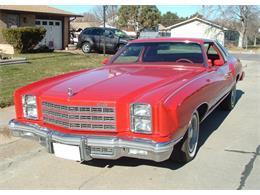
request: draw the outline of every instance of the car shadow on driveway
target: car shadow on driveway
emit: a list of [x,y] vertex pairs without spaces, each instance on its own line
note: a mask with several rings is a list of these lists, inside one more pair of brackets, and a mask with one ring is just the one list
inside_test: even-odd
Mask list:
[[[162,162],[157,162],[146,160],[124,157],[117,160],[113,160],[95,159],[88,161],[83,162],[81,163],[90,166],[98,167],[102,168],[106,167],[107,168],[111,168],[115,166],[137,167],[143,165],[156,167],[165,168],[173,170],[179,169],[186,164],[174,163],[173,161],[169,160]],[[212,133],[218,129],[218,128],[223,122],[228,115],[229,115],[230,111],[223,111],[218,107],[201,123],[200,130],[200,138],[198,147],[198,151],[200,148],[206,141]],[[239,90],[237,90],[237,103],[244,93],[243,91]]]
[[[200,148],[206,141],[213,132],[217,130],[220,125],[222,124],[225,119],[231,112],[232,111],[225,111],[220,108],[220,106],[218,106],[200,125],[200,133],[198,149],[199,150]],[[239,90],[237,90],[237,102],[238,102],[244,93],[243,91]]]

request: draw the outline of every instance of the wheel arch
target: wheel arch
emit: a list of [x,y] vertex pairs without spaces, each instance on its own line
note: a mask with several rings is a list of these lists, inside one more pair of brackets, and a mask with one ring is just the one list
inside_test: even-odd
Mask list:
[[240,78],[240,77],[239,73],[236,77],[236,82],[238,82]]
[[91,46],[93,46],[94,42],[91,38],[87,38],[83,41],[82,42],[82,46],[84,43],[88,43],[86,42],[90,43]]
[[205,102],[201,104],[196,108],[196,109],[199,115],[199,121],[201,122],[204,118],[206,115],[209,108],[209,105]]

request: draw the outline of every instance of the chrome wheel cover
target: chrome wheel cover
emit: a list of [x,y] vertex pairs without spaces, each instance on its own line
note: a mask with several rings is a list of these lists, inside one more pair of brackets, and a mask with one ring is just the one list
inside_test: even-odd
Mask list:
[[188,148],[190,157],[193,157],[195,155],[198,143],[199,133],[199,124],[198,117],[195,115],[193,115],[191,120],[189,124],[188,131]]
[[90,45],[88,44],[84,44],[82,48],[84,52],[89,52],[90,50]]

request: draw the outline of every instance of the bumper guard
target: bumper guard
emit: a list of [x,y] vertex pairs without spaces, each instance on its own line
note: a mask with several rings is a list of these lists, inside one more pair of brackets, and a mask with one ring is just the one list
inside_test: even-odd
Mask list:
[[94,158],[103,159],[117,159],[124,156],[129,157],[152,160],[158,162],[166,160],[170,157],[174,146],[181,138],[167,142],[155,142],[151,140],[145,139],[125,137],[107,136],[82,135],[66,134],[55,131],[51,129],[45,128],[35,124],[18,122],[18,121],[14,119],[9,122],[9,127],[14,137],[22,137],[37,140],[42,145],[47,148],[48,153],[54,153],[53,148],[53,143],[59,143],[69,145],[79,146],[80,152],[80,156],[82,161],[86,161],[90,160]]

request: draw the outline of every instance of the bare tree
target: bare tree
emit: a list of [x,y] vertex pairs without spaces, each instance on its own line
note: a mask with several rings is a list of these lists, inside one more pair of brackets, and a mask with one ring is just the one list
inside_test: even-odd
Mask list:
[[74,20],[77,22],[98,22],[98,20],[94,14],[90,12],[85,12],[84,14],[83,12],[83,17],[79,17]]
[[[109,5],[107,6],[106,7],[106,22],[107,24],[112,26],[116,26],[117,15],[118,7],[117,5]],[[93,11],[93,13],[98,21],[101,22],[103,21],[103,6],[96,6]]]
[[260,11],[258,6],[250,5],[236,5],[224,6],[220,5],[222,6],[204,6],[204,15],[210,18],[218,20],[220,22],[225,24],[225,26],[229,25],[230,26],[239,32],[240,36],[239,37],[239,42],[238,46],[241,47],[246,47],[247,43],[247,38],[250,33],[250,25],[252,29],[256,25],[252,25],[254,21],[256,21],[259,16]]

